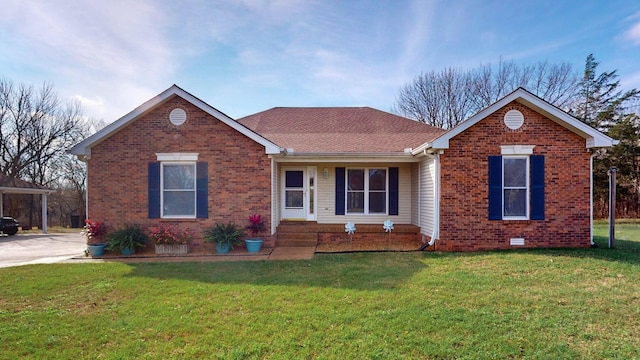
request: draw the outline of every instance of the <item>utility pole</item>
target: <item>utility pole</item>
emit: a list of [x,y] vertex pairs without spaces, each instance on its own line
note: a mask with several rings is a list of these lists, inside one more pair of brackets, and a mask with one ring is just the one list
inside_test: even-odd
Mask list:
[[617,167],[611,167],[608,172],[609,178],[609,240],[608,242],[609,248],[615,247],[615,224],[616,202],[616,179]]

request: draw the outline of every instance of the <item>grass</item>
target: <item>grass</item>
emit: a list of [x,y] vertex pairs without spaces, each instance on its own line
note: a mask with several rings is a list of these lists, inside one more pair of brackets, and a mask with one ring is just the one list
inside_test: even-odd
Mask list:
[[182,263],[97,263],[34,265],[0,269],[0,359],[45,358],[164,359],[168,358],[275,359],[309,358],[336,359],[495,358],[569,359],[640,358],[640,223],[617,224],[617,248],[607,249],[606,224],[599,223],[595,232],[598,249],[509,251],[473,253],[378,253],[320,254],[310,261],[293,261]]

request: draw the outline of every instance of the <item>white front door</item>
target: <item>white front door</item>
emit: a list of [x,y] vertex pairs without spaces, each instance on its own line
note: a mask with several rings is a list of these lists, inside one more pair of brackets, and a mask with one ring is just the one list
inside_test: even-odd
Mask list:
[[315,209],[316,200],[315,181],[315,167],[301,167],[299,168],[287,168],[283,170],[282,177],[282,219],[295,220],[316,220]]

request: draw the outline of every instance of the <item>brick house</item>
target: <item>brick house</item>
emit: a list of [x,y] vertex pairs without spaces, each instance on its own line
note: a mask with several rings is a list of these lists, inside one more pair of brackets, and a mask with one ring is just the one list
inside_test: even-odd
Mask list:
[[[349,243],[352,249],[381,249],[397,244],[447,251],[466,251],[523,247],[588,247],[591,240],[591,148],[612,146],[617,142],[520,88],[451,130],[447,131],[367,107],[275,108],[235,120],[174,85],[69,150],[88,163],[88,215],[116,228],[133,222],[147,227],[161,222],[195,229],[197,234],[218,222],[246,224],[249,214],[258,213],[267,219],[268,231],[263,236],[267,247],[308,244],[320,247]],[[345,233],[345,222],[355,223],[356,231],[351,236]],[[194,251],[208,250],[199,238],[193,242]],[[388,234],[382,226],[384,221],[391,220],[395,228]]]

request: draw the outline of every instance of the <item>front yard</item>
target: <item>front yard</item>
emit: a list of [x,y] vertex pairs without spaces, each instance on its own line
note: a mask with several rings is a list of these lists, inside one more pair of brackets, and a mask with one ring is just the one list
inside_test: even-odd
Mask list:
[[36,265],[0,269],[0,358],[97,358],[114,359],[137,358],[266,358],[281,359],[318,358],[329,359],[466,358],[594,358],[640,358],[640,223],[617,224],[617,249],[606,248],[606,225],[600,224],[596,233],[597,249],[508,251],[458,254],[425,252],[385,253],[317,254],[312,261],[293,261],[123,264],[117,263]]

